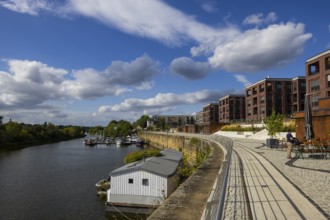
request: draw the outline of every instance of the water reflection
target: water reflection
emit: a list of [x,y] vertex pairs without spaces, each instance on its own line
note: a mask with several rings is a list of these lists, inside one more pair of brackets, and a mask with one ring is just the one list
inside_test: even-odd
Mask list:
[[[104,201],[96,196],[95,183],[102,178],[106,178],[111,171],[123,165],[123,159],[128,152],[142,150],[134,145],[124,146],[119,148],[115,145],[99,145],[91,147],[83,145],[83,138],[70,141],[32,147],[0,154],[0,185],[2,188],[0,191],[0,219],[114,219],[121,219],[120,216],[105,214],[104,209]],[[137,219],[133,215],[132,219]]]

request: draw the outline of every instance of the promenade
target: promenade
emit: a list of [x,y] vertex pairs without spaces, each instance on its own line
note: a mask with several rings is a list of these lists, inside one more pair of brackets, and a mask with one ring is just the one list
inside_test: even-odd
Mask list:
[[269,148],[265,146],[265,141],[260,140],[232,138],[234,142],[230,173],[227,187],[226,204],[224,210],[224,219],[330,219],[330,207],[329,203],[330,199],[330,159],[317,159],[313,158],[297,159],[287,159],[285,150],[274,148]]

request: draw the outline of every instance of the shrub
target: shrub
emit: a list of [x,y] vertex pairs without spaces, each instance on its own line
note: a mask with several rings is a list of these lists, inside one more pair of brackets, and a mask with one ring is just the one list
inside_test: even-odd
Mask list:
[[259,131],[263,129],[264,128],[254,127],[253,126],[247,127],[242,127],[239,125],[226,125],[221,128],[221,131],[237,131],[241,132],[250,131]]
[[273,110],[271,115],[269,116],[264,119],[264,125],[268,132],[268,136],[269,134],[272,138],[277,134],[275,133],[281,132],[281,130],[283,126],[283,115],[280,114],[275,112],[275,110]]
[[292,131],[290,132],[295,132],[295,129],[296,125],[294,121],[290,121],[289,123],[283,125],[281,129],[281,132],[287,132]]
[[156,156],[161,156],[160,150],[152,149],[151,150],[147,150],[132,152],[127,155],[124,159],[125,164],[126,164],[138,161],[143,159],[144,158],[152,157]]

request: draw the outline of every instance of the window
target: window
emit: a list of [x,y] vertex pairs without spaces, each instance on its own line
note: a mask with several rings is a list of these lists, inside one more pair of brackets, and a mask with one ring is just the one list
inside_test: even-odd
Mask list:
[[142,179],[142,185],[144,186],[148,186],[149,184],[149,180],[147,179]]
[[320,89],[320,84],[318,79],[316,80],[314,80],[310,82],[310,90],[311,92],[315,91],[319,91]]
[[297,84],[295,83],[292,84],[293,90],[294,92],[297,91]]
[[318,107],[319,102],[318,99],[319,101],[319,96],[313,96],[311,102],[312,102],[311,105],[312,103],[312,108],[317,107]]
[[276,85],[276,91],[278,92],[282,92],[283,87],[281,83],[279,81]]
[[265,96],[260,96],[260,104],[264,104],[265,100]]
[[315,62],[315,63],[309,65],[308,68],[309,72],[309,75],[313,75],[319,73],[319,62]]
[[327,76],[327,87],[330,87],[330,74],[328,75]]
[[325,58],[325,69],[330,69],[330,57],[326,57],[328,58]]
[[129,178],[128,181],[129,184],[133,184],[133,179],[131,178]]

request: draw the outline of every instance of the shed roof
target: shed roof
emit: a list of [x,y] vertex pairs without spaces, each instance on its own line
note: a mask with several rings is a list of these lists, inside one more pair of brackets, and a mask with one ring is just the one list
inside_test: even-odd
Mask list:
[[148,172],[165,177],[171,176],[175,173],[180,161],[182,157],[182,153],[178,151],[170,150],[165,150],[161,152],[164,156],[160,157],[151,157],[144,160],[139,161],[127,164],[115,170],[110,173],[111,176],[117,176],[122,174],[134,172],[139,171],[144,171]]

